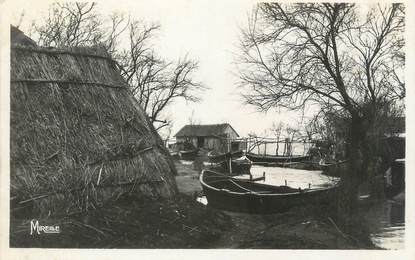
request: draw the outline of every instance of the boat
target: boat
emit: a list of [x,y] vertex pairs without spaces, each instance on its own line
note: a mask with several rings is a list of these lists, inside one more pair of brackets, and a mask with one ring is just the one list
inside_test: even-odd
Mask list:
[[303,156],[297,155],[299,156],[283,156],[265,155],[261,155],[252,153],[248,153],[247,152],[246,157],[254,163],[272,163],[293,162],[299,162],[310,161],[313,157],[309,155]]
[[329,199],[338,186],[336,184],[326,188],[312,189],[298,189],[287,186],[275,186],[234,178],[209,170],[203,170],[200,176],[200,181],[209,206],[219,209],[240,212],[258,214],[265,214],[278,213],[286,211],[293,207],[297,206],[328,202]]
[[185,160],[193,160],[197,157],[198,153],[199,150],[197,149],[194,149],[190,150],[180,150],[178,153],[178,154],[180,158],[180,159]]
[[340,177],[343,171],[344,172],[346,169],[348,160],[345,160],[334,162],[327,163],[322,160],[316,165],[319,167],[319,168],[323,173],[324,174],[328,176]]
[[[245,157],[244,157],[234,160],[231,161],[232,172],[231,175],[237,175],[250,174],[250,170],[252,166],[252,162],[248,159]],[[230,170],[229,167],[229,160],[227,161],[222,161],[220,164],[222,168],[223,169],[227,172],[231,171]]]
[[385,178],[385,194],[387,198],[392,198],[400,193],[405,191],[405,158],[400,158],[402,159],[397,159],[393,161],[390,167],[386,170],[384,178]]
[[207,155],[209,162],[214,163],[221,163],[221,162],[229,160],[229,158],[235,159],[239,158],[243,156],[243,151],[229,152],[228,153],[216,154],[212,151],[210,151]]
[[178,151],[169,151],[171,157],[176,158],[180,155],[179,154]]

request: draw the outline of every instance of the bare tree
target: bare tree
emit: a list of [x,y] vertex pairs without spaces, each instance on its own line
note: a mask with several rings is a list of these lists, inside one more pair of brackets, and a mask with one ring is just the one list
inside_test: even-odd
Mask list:
[[276,144],[276,148],[275,153],[277,156],[279,153],[279,146],[280,140],[284,126],[285,125],[281,122],[277,123],[274,122],[272,125],[271,130],[275,136],[277,140]]
[[190,125],[200,125],[201,123],[201,121],[195,117],[195,114],[193,109],[192,112],[190,116],[188,117],[187,122]]
[[163,113],[169,105],[179,99],[183,99],[190,102],[198,102],[200,92],[206,88],[200,83],[194,80],[194,74],[198,68],[198,63],[186,56],[176,61],[168,61],[157,55],[152,44],[153,36],[161,27],[157,24],[146,24],[140,21],[136,21],[122,14],[115,14],[105,17],[97,13],[96,3],[83,3],[74,2],[70,3],[57,3],[51,6],[48,17],[39,23],[34,25],[34,32],[40,46],[56,47],[79,46],[92,46],[99,45],[105,48],[118,64],[122,75],[131,88],[132,92],[155,126],[158,131],[172,123]]
[[81,3],[78,2],[74,3],[54,3],[49,10],[49,15],[45,19],[41,25],[34,25],[35,32],[38,34],[38,44],[42,46],[49,46],[54,47],[69,46],[92,45],[98,44],[101,40],[103,36],[103,33],[98,15],[95,12],[96,3]]
[[293,4],[261,3],[254,10],[247,27],[242,31],[241,54],[238,58],[241,82],[245,102],[266,111],[274,107],[284,107],[290,109],[301,109],[310,104],[317,104],[323,109],[335,112],[344,112],[349,120],[348,155],[352,163],[347,175],[342,177],[342,189],[339,202],[339,210],[344,216],[352,212],[356,204],[358,184],[365,174],[363,161],[370,157],[366,135],[373,127],[378,108],[400,99],[404,96],[404,88],[402,76],[403,66],[396,63],[396,54],[401,51],[403,44],[404,19],[403,6],[399,4],[370,6],[369,12],[361,16],[359,12],[359,7],[354,4],[338,3],[305,3]]

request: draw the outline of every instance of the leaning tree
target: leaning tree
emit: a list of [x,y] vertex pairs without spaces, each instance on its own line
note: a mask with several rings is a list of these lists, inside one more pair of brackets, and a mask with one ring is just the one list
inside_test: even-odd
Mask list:
[[242,94],[247,104],[253,105],[264,111],[277,107],[292,109],[301,109],[310,104],[317,104],[322,110],[345,114],[349,128],[347,142],[347,153],[351,162],[349,172],[342,177],[342,187],[339,197],[338,209],[341,216],[348,216],[353,212],[359,183],[365,174],[363,161],[371,159],[370,147],[366,137],[375,124],[378,110],[403,98],[405,94],[405,86],[402,79],[404,58],[403,51],[404,9],[402,4],[391,4],[366,6],[344,3],[300,3],[294,4],[262,3],[257,5],[249,19],[247,26],[242,30],[241,51],[237,58],[238,69],[241,81]]

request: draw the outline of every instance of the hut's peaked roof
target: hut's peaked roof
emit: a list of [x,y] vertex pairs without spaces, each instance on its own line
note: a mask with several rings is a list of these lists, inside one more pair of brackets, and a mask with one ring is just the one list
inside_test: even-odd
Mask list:
[[11,189],[11,205],[23,206],[27,203],[33,203],[40,213],[64,213],[88,209],[94,207],[128,192],[154,197],[172,197],[177,191],[174,178],[175,172],[174,164],[152,124],[133,96],[114,63],[103,49],[95,48],[70,48],[62,49],[31,47],[19,45],[11,46],[11,120],[10,124]]
[[217,124],[195,125],[186,125],[180,130],[176,133],[175,137],[190,136],[202,137],[205,136],[220,136],[226,133],[226,129],[229,127],[234,131],[237,136],[239,136],[237,132],[233,129],[231,125],[227,123],[223,123],[225,124]]
[[30,38],[24,34],[21,30],[16,27],[12,25],[11,25],[10,29],[11,35],[11,44],[14,45],[18,44],[22,45],[31,46],[37,46],[37,44]]

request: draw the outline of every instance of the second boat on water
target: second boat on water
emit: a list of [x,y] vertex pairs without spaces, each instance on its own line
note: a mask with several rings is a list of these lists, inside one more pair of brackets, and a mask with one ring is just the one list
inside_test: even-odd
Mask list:
[[255,154],[251,153],[247,153],[246,156],[248,159],[255,163],[274,163],[293,162],[300,162],[309,161],[313,158],[312,157],[308,155],[304,156],[283,156],[263,155]]
[[178,153],[178,154],[180,158],[180,159],[185,160],[193,160],[197,157],[198,153],[199,150],[197,149],[194,149],[190,150],[180,150]]
[[229,158],[235,159],[239,158],[243,156],[243,151],[230,152],[226,153],[218,154],[220,153],[215,153],[211,151],[207,155],[208,158],[211,163],[221,163],[221,162],[229,160]]

